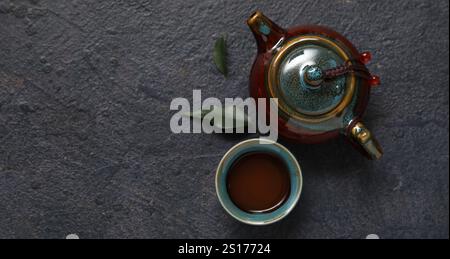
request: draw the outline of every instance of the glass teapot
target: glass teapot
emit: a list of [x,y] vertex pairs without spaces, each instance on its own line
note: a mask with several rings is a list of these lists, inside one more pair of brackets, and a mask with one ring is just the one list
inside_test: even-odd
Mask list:
[[278,26],[260,12],[255,12],[247,21],[257,41],[258,53],[252,68],[250,78],[250,95],[254,98],[278,98],[279,134],[284,137],[302,143],[318,143],[337,137],[342,133],[362,153],[371,159],[379,159],[382,155],[382,150],[379,144],[372,134],[361,121],[364,112],[368,103],[371,87],[379,85],[380,81],[378,77],[370,74],[365,65],[370,61],[372,55],[368,52],[359,53],[355,47],[345,37],[326,27],[311,25],[294,27],[286,30]]

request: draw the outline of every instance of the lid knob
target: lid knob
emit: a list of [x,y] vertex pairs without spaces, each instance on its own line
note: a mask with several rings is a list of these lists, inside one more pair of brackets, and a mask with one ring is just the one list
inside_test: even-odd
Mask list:
[[323,82],[324,77],[324,73],[322,69],[319,66],[315,65],[311,65],[313,66],[308,66],[306,69],[305,76],[305,80],[310,86],[317,87]]

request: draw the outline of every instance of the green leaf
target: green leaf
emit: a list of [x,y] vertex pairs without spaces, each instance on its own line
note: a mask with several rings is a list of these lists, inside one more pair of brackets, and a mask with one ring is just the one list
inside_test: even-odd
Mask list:
[[198,110],[191,112],[182,114],[184,115],[182,116],[189,117],[195,119],[202,120],[205,115],[210,113],[213,109],[209,110]]
[[215,41],[213,57],[216,66],[221,73],[226,77],[228,73],[227,66],[226,58],[227,56],[226,46],[226,42],[224,37],[221,37]]
[[[233,129],[244,129],[254,124],[253,123],[252,119],[246,114],[244,110],[238,107],[232,106],[227,106],[223,108],[219,106],[216,106],[209,110],[199,110],[188,113],[183,115],[195,119],[202,120],[207,114],[212,113],[215,118],[216,116],[221,118],[221,120],[217,122],[214,122],[214,126],[222,130]],[[227,119],[233,121],[233,126],[227,125],[226,124]]]

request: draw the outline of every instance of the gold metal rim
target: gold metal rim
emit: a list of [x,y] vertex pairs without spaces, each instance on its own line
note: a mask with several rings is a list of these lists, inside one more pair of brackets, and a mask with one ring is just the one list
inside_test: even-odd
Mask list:
[[[303,44],[306,42],[314,42],[327,45],[333,49],[344,60],[348,60],[350,59],[347,53],[337,44],[323,37],[317,36],[300,36],[288,41],[275,55],[270,63],[267,76],[267,84],[266,86],[271,97],[278,98],[277,92],[279,79],[278,69],[285,55],[299,44]],[[312,123],[319,123],[334,117],[338,115],[348,106],[352,99],[356,85],[356,79],[355,75],[351,75],[347,81],[346,86],[346,94],[335,108],[323,114],[317,115],[307,115],[294,110],[283,102],[279,102],[279,109],[287,116],[303,122]]]

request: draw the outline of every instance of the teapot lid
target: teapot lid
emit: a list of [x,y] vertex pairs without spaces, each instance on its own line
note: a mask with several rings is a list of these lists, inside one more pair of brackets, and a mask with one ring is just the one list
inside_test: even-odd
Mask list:
[[289,116],[301,121],[318,122],[325,120],[343,111],[351,101],[355,91],[357,80],[354,73],[343,73],[340,76],[338,71],[346,69],[344,67],[353,65],[351,53],[343,47],[336,41],[323,35],[303,35],[292,39],[285,43],[277,52],[274,56],[270,64],[268,71],[267,86],[271,97],[279,98],[279,106],[282,111]]

